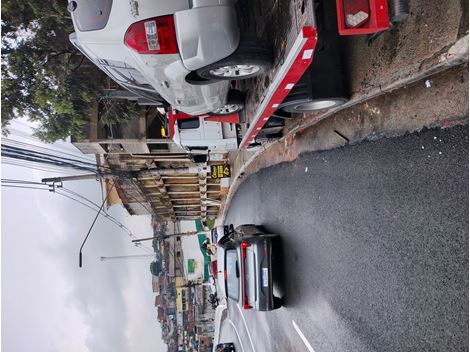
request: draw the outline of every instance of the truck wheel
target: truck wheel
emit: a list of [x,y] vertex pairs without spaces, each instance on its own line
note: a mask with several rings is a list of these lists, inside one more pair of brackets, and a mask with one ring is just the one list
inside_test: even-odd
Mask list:
[[287,113],[304,113],[308,112],[319,111],[336,107],[345,104],[349,99],[342,97],[330,97],[332,98],[310,99],[303,100],[297,101],[292,101],[285,104],[282,108],[283,111]]
[[256,40],[249,40],[241,42],[238,49],[230,56],[215,63],[197,70],[198,75],[203,78],[211,80],[215,79],[220,80],[239,80],[254,77],[263,74],[270,69],[272,62],[272,49],[263,41],[258,39]]
[[315,12],[317,18],[318,42],[315,49],[314,59],[309,67],[279,107],[282,111],[293,113],[301,113],[319,111],[334,108],[344,104],[348,101],[349,91],[345,69],[343,61],[344,53],[344,39],[339,36],[337,29],[335,1],[314,0]]
[[209,113],[209,115],[218,116],[230,115],[243,110],[244,106],[244,96],[242,92],[238,90],[230,90],[228,95],[226,104],[223,106]]

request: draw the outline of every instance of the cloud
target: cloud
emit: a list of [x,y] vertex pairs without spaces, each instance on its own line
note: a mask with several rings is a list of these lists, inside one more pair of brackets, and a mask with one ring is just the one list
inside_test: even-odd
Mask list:
[[[37,352],[67,351],[72,352],[103,351],[124,352],[135,351],[144,352],[167,351],[161,340],[160,326],[156,319],[149,267],[150,258],[142,260],[117,260],[101,262],[99,256],[112,256],[144,253],[132,246],[126,233],[104,218],[98,219],[83,250],[84,268],[78,268],[78,251],[96,212],[59,196],[44,191],[30,192],[14,192],[10,190],[2,195],[9,206],[2,208],[2,305],[2,348],[6,351],[33,350]],[[128,217],[122,207],[112,207],[110,212],[140,237],[151,236],[150,217]],[[96,182],[83,183],[67,186],[100,204],[101,193]]]
[[126,329],[128,320],[126,307],[127,303],[124,293],[129,282],[129,272],[126,264],[118,261],[111,263],[99,262],[100,252],[111,249],[116,253],[123,253],[127,244],[119,237],[106,230],[101,222],[90,235],[89,240],[83,250],[83,268],[78,268],[78,252],[81,242],[88,229],[88,221],[82,221],[77,224],[69,223],[68,225],[76,225],[75,231],[69,231],[69,235],[74,239],[67,238],[48,250],[50,255],[56,258],[56,262],[61,269],[62,275],[67,278],[68,288],[66,293],[68,309],[75,309],[81,313],[83,321],[87,328],[88,332],[84,343],[90,351],[98,352],[111,350],[116,352],[129,351],[129,342],[123,333]]

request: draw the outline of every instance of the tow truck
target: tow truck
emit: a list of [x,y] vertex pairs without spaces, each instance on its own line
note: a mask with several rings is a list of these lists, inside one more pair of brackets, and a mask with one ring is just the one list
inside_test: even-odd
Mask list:
[[267,141],[281,137],[286,119],[291,118],[296,114],[335,108],[347,102],[349,97],[340,36],[368,34],[372,39],[389,28],[391,23],[405,21],[408,11],[408,0],[336,0],[336,2],[325,0],[256,0],[252,1],[240,0],[237,5],[241,15],[239,26],[244,34],[265,38],[274,44],[274,61],[271,70],[265,75],[248,80],[233,81],[233,87],[245,93],[245,107],[244,111],[226,116],[212,116],[206,115],[192,116],[181,113],[170,108],[167,113],[169,124],[170,136],[174,141],[193,155],[197,156],[197,162],[205,162],[212,154],[225,153],[233,150],[258,146]]

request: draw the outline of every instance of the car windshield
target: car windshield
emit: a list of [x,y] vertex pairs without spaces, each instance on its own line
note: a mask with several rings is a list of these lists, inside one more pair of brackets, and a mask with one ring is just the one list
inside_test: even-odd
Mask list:
[[230,249],[226,251],[226,268],[225,266],[227,276],[226,283],[226,289],[228,297],[233,299],[238,300],[239,296],[239,275],[238,264],[237,253],[235,249]]
[[75,0],[76,5],[76,9],[72,13],[72,15],[75,20],[78,30],[83,31],[90,31],[103,29],[106,25],[108,21],[112,6],[112,0]]

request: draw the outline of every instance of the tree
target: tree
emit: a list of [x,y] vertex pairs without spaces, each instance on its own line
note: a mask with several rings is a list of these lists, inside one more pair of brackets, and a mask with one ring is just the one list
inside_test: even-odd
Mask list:
[[[30,0],[4,0],[1,5],[2,11],[2,62],[1,66],[2,80],[2,110],[1,117],[3,134],[8,134],[8,126],[11,120],[18,116],[25,116],[32,121],[38,121],[40,126],[34,133],[43,141],[50,142],[66,138],[71,135],[80,137],[84,125],[88,123],[91,107],[101,94],[101,89],[106,81],[106,76],[75,49],[68,39],[69,34],[73,32],[73,25],[65,1],[53,0],[44,1]],[[135,104],[125,109],[126,102],[118,102],[115,109],[112,103],[107,103],[106,119],[105,123],[118,123],[122,118],[119,112],[126,111],[125,119],[129,119],[135,111]]]

